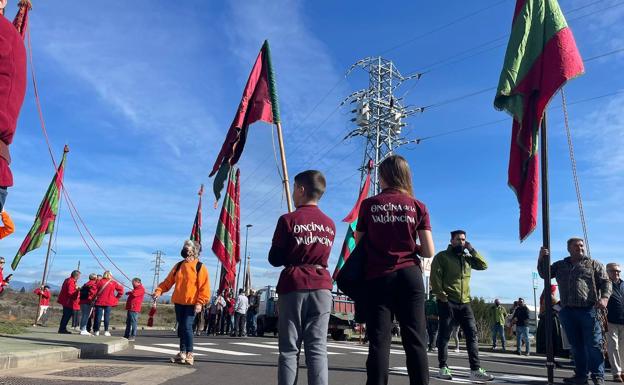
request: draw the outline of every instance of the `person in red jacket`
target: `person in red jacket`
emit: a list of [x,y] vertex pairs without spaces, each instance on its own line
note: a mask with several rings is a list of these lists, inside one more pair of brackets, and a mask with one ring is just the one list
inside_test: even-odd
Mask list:
[[[36,322],[33,326],[37,326],[40,320],[42,321],[42,326],[44,326],[47,321],[47,312],[49,308],[50,299],[51,295],[48,284],[34,290],[33,293],[39,297],[39,310]],[[46,316],[45,319],[42,317]]]
[[0,257],[0,292],[1,294],[7,285],[8,287],[10,279],[11,275],[10,275],[5,278],[4,279],[3,270],[5,263],[5,259],[4,257]]
[[95,312],[94,331],[96,336],[99,336],[100,325],[102,318],[102,314],[104,314],[104,336],[112,336],[108,330],[110,317],[111,307],[116,306],[118,303],[119,298],[123,296],[124,292],[123,287],[118,283],[112,279],[112,275],[110,271],[106,271],[103,275],[103,278],[98,282],[95,303]]
[[89,276],[89,281],[85,283],[82,287],[80,291],[79,298],[79,302],[81,315],[80,326],[80,334],[83,335],[91,336],[91,334],[87,329],[87,324],[91,315],[93,308],[92,304],[96,294],[97,290],[97,282],[95,273],[91,273]]
[[67,329],[67,325],[73,314],[73,306],[75,299],[78,295],[77,282],[81,274],[79,270],[74,270],[71,274],[63,283],[57,302],[63,306],[63,312],[58,331],[59,334],[72,334]]
[[[7,194],[7,188],[13,185],[13,178],[10,168],[11,159],[9,147],[13,140],[20,111],[23,103],[26,90],[27,71],[26,58],[26,51],[22,37],[13,24],[4,17],[0,17],[0,39],[2,43],[2,53],[0,57],[0,211],[4,205]],[[4,12],[7,0],[0,0],[0,12]]]
[[134,341],[137,333],[138,321],[138,316],[141,311],[141,308],[145,293],[145,291],[140,278],[135,278],[132,280],[133,290],[127,292],[128,298],[126,304],[127,315],[126,326],[124,337],[130,341]]

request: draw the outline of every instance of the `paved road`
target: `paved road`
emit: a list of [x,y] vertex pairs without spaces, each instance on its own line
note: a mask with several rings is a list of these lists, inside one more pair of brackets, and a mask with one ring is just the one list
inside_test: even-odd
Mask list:
[[[150,332],[139,337],[134,345],[134,349],[123,351],[101,360],[80,360],[60,365],[52,369],[44,368],[14,373],[16,375],[45,378],[42,382],[6,382],[10,384],[27,383],[31,385],[53,385],[52,379],[64,379],[54,374],[69,369],[82,368],[83,372],[77,375],[85,375],[96,366],[103,370],[110,370],[96,378],[86,378],[74,384],[91,384],[95,382],[106,385],[127,384],[142,384],[193,385],[197,384],[254,385],[274,384],[276,380],[277,342],[276,338],[261,338],[199,337],[195,339],[195,367],[189,367],[169,363],[169,358],[177,352],[178,340],[172,332]],[[545,373],[542,357],[528,357],[488,352],[481,352],[482,366],[496,377],[494,384],[524,384],[529,385],[545,383]],[[368,347],[351,342],[336,342],[330,341],[328,345],[330,372],[330,384],[344,385],[363,384],[366,377],[364,368]],[[450,352],[449,362],[455,378],[451,381],[437,379],[437,359],[434,353],[429,354],[431,384],[468,383],[469,372],[466,351],[458,353]],[[408,385],[405,363],[405,354],[401,346],[395,345],[392,350],[390,359],[391,369],[390,385]],[[307,385],[305,367],[301,367],[299,384]],[[557,378],[569,376],[573,373],[568,369],[557,370]],[[63,384],[74,385],[65,378]]]

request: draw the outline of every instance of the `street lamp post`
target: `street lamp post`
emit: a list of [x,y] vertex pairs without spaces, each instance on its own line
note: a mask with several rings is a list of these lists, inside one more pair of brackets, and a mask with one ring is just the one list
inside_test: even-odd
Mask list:
[[[246,264],[247,252],[248,238],[249,228],[254,226],[251,224],[247,224],[246,227],[245,246],[245,251],[244,249],[245,257],[245,262]],[[240,283],[241,265],[243,264],[239,262],[239,266],[238,273],[236,281],[236,291],[235,295],[238,295],[239,283]]]

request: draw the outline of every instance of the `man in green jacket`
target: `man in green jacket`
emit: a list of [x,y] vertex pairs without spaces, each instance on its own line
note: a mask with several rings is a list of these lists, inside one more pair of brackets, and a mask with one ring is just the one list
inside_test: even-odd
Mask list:
[[503,351],[506,351],[506,341],[504,327],[506,318],[508,314],[506,308],[501,305],[499,299],[495,299],[494,304],[490,310],[490,317],[492,337],[492,350],[496,349],[497,335],[500,335],[501,342]]
[[462,230],[452,231],[450,244],[446,250],[439,253],[434,257],[431,267],[431,282],[432,290],[438,301],[439,325],[438,352],[439,368],[439,377],[443,379],[452,380],[452,373],[447,365],[448,353],[448,346],[453,322],[459,324],[463,331],[466,341],[471,372],[470,380],[480,382],[493,380],[493,377],[480,367],[476,322],[470,303],[470,285],[471,270],[486,270],[487,262],[473,247],[466,239],[466,232]]

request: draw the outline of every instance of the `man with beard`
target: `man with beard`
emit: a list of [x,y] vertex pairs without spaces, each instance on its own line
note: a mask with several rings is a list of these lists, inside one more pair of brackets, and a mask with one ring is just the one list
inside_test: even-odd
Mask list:
[[466,239],[466,232],[462,230],[451,231],[451,242],[447,249],[439,253],[435,256],[431,266],[431,282],[432,290],[438,301],[439,327],[438,349],[439,377],[448,380],[452,380],[452,372],[447,365],[448,353],[448,344],[454,322],[460,325],[465,337],[471,371],[470,380],[480,382],[493,380],[493,376],[489,374],[480,366],[476,322],[470,303],[471,299],[469,287],[472,269],[484,271],[487,267],[487,262]]

